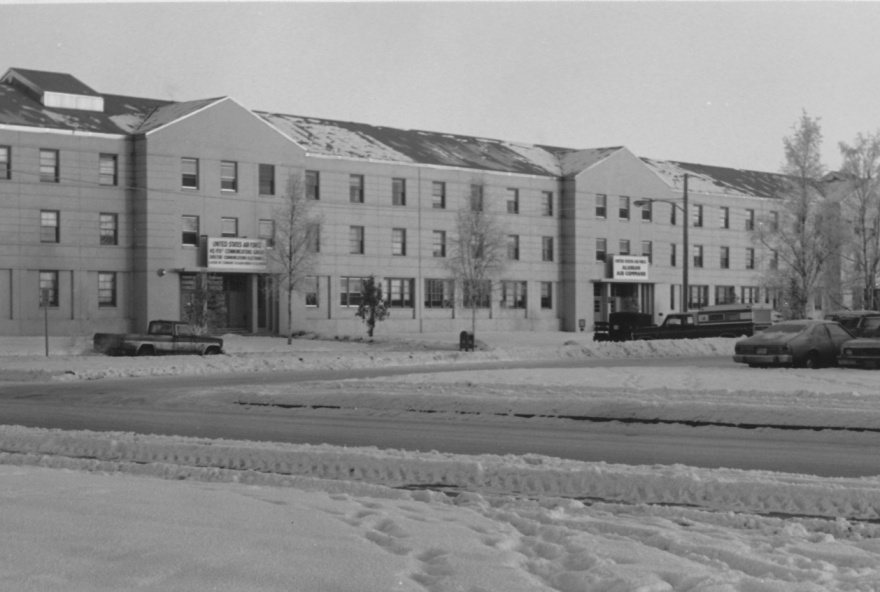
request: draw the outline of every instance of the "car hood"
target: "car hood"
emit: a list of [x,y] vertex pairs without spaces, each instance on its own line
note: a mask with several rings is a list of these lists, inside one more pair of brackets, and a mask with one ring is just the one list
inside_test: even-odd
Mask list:
[[880,338],[859,338],[850,340],[843,343],[842,347],[880,347]]

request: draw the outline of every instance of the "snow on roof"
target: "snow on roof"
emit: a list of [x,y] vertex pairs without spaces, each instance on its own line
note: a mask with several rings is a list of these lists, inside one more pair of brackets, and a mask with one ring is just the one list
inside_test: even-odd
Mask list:
[[[554,177],[574,175],[593,166],[624,147],[606,147],[580,150],[418,130],[409,130],[309,117],[252,111],[312,155],[461,168],[495,172]],[[100,95],[71,75],[15,68],[8,71],[42,88],[60,92],[102,97],[104,101],[103,112],[47,107],[5,79],[0,86],[0,124],[115,134],[147,133],[180,119],[221,100],[217,98],[178,102],[113,95]],[[684,174],[689,174],[689,188],[696,193],[759,197],[773,197],[783,193],[787,178],[780,174],[643,158],[642,162],[673,188],[681,189]]]
[[696,193],[754,197],[777,197],[787,190],[788,178],[784,175],[780,174],[670,161],[664,161],[642,158],[641,160],[669,185],[677,189],[683,188],[683,175],[688,174],[688,190]]

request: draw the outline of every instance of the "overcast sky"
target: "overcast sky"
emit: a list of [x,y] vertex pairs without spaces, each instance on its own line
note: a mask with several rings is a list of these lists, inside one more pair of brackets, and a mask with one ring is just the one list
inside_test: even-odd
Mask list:
[[269,3],[193,3],[5,4],[0,0],[0,70],[15,67],[71,73],[98,92],[179,100],[230,96],[252,109],[575,148],[624,145],[640,156],[777,172],[783,160],[782,141],[803,111],[821,118],[826,167],[840,166],[838,143],[880,128],[880,3],[629,2]]

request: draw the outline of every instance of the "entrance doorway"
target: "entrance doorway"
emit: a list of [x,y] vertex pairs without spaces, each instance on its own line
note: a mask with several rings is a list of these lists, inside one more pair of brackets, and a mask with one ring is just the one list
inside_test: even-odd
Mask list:
[[654,284],[649,284],[622,282],[595,282],[594,287],[593,299],[594,303],[594,322],[608,321],[609,315],[614,312],[636,312],[648,314],[654,314]]

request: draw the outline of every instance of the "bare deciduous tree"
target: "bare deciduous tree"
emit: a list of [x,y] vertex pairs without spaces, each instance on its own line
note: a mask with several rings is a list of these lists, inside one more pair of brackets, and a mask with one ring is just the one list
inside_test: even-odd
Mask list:
[[876,309],[878,304],[875,299],[877,276],[880,271],[880,131],[867,135],[859,134],[852,146],[843,142],[839,144],[843,160],[839,182],[841,190],[841,202],[844,219],[850,224],[853,231],[843,252],[851,269],[854,307]]
[[484,195],[484,183],[476,178],[471,184],[468,203],[457,211],[455,231],[450,241],[449,257],[445,261],[445,265],[453,281],[462,295],[463,307],[471,309],[472,331],[475,335],[477,309],[491,307],[491,298],[497,278],[503,273],[508,261],[507,240],[507,233],[502,227],[496,214],[489,210]]
[[281,197],[282,201],[273,211],[274,229],[274,248],[268,250],[269,270],[274,280],[275,289],[286,295],[287,307],[287,343],[292,344],[293,325],[292,308],[293,294],[300,291],[306,278],[314,273],[318,255],[317,245],[320,237],[321,219],[311,211],[313,202],[306,197],[303,177],[299,174],[291,174],[288,179],[285,192]]
[[762,220],[754,232],[754,238],[778,257],[778,267],[769,269],[766,284],[778,287],[782,297],[781,313],[790,318],[805,318],[811,310],[813,297],[830,264],[839,256],[840,244],[839,208],[835,202],[826,198],[821,180],[825,169],[821,162],[821,147],[822,135],[818,118],[811,118],[804,112],[792,129],[792,135],[784,138],[785,164],[782,171],[788,178],[788,187],[780,197],[779,218]]
[[360,318],[367,324],[369,337],[373,337],[376,324],[386,318],[389,314],[383,294],[381,283],[376,281],[375,276],[372,275],[362,281],[360,300],[356,316]]

